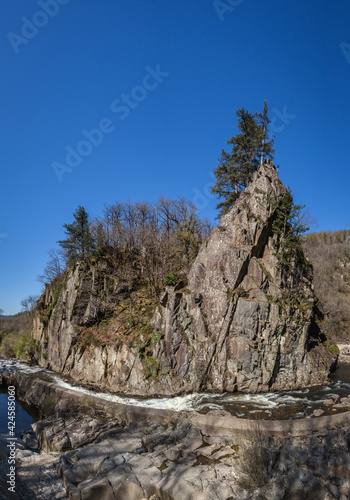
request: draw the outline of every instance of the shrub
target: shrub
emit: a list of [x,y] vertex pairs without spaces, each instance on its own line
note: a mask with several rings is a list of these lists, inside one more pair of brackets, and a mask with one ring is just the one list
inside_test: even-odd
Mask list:
[[55,289],[53,293],[53,298],[52,309],[54,308],[57,303],[62,287],[62,283],[60,282],[58,282]]
[[160,331],[157,331],[153,337],[152,336],[151,343],[153,346],[159,343],[164,338],[164,334]]
[[163,280],[164,286],[175,286],[178,280],[178,276],[176,273],[172,272],[164,276],[164,282]]
[[266,443],[266,439],[262,434],[262,433],[259,421],[257,418],[253,430],[245,435],[240,447],[239,458],[240,479],[238,484],[243,488],[249,490],[254,490],[263,486],[268,480],[268,470],[270,458],[270,454],[269,449]]
[[2,339],[0,347],[0,355],[6,358],[12,358],[17,357],[15,353],[14,348],[19,338],[19,333],[17,332],[12,332],[3,336]]
[[30,332],[22,332],[19,337],[13,348],[14,353],[17,358],[25,360],[32,360],[35,356],[37,349],[37,341],[31,337]]

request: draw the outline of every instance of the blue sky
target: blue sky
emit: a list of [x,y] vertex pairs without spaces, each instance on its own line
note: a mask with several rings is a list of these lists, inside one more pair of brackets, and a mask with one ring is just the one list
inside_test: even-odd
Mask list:
[[277,0],[85,0],[2,0],[0,23],[0,49],[2,61],[0,88],[2,132],[0,139],[2,157],[1,178],[0,261],[0,306],[8,315],[20,310],[20,300],[30,294],[39,294],[41,285],[35,280],[48,260],[47,252],[64,236],[63,224],[71,222],[74,210],[81,204],[93,215],[101,214],[105,204],[128,200],[156,200],[162,193],[172,197],[182,195],[197,202],[202,215],[214,219],[217,200],[209,195],[209,187],[213,182],[211,175],[227,139],[236,133],[234,111],[242,106],[252,112],[260,111],[266,96],[275,133],[276,162],[283,182],[291,187],[297,203],[304,203],[319,221],[318,230],[335,230],[348,227],[350,220],[348,201],[350,175],[348,154],[350,103],[350,5],[348,1],[296,0],[292,2]]

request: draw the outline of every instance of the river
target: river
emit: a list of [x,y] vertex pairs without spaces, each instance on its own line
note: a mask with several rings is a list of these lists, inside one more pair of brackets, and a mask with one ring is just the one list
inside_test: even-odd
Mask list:
[[[262,418],[276,419],[301,418],[312,414],[315,409],[322,409],[325,415],[345,410],[336,409],[323,405],[323,402],[335,396],[344,397],[350,395],[350,364],[341,364],[337,370],[331,375],[331,381],[330,385],[307,388],[301,390],[251,394],[237,392],[220,394],[202,393],[195,393],[172,397],[147,398],[126,396],[108,392],[100,392],[86,388],[69,378],[35,365],[31,365],[15,360],[8,360],[0,359],[0,371],[13,370],[18,370],[32,376],[47,380],[61,386],[87,394],[97,396],[105,400],[137,406],[164,409],[169,409],[175,411],[198,411],[204,413],[213,409],[223,409],[238,417],[253,418],[258,411]],[[0,394],[4,400],[0,399],[1,410],[6,404],[6,395]],[[24,409],[19,406],[19,416]],[[1,414],[1,420],[7,416]],[[24,426],[27,421],[24,418]]]

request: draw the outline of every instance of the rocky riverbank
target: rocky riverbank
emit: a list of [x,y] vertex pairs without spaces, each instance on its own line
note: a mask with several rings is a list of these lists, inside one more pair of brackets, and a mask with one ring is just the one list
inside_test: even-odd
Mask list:
[[350,363],[350,344],[346,344],[342,343],[341,344],[337,344],[339,349],[339,362],[342,363]]
[[[176,412],[132,407],[114,404],[58,387],[53,384],[17,373],[3,374],[3,383],[15,384],[19,397],[31,404],[36,403],[45,418],[33,425],[33,435],[26,434],[17,454],[18,478],[27,489],[28,498],[46,499],[50,498],[132,500],[249,500],[315,499],[324,500],[349,498],[350,486],[350,412],[324,417],[284,421],[245,420],[236,418],[223,411],[215,410],[207,414]],[[54,493],[47,493],[52,486]],[[41,453],[35,451],[39,445]]]

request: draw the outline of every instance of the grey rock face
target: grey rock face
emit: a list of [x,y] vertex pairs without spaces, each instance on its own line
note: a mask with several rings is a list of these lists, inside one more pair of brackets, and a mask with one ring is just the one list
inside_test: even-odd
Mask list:
[[[81,264],[69,273],[47,325],[38,317],[35,323],[34,336],[42,345],[41,363],[81,381],[105,386],[116,391],[133,394],[155,394],[172,395],[187,391],[246,391],[250,392],[297,388],[325,383],[330,370],[337,360],[323,344],[316,322],[315,311],[316,299],[313,292],[311,267],[300,250],[291,262],[287,272],[279,260],[278,253],[281,241],[272,229],[277,208],[286,192],[272,163],[267,161],[254,175],[250,183],[201,248],[186,279],[174,287],[167,287],[153,317],[154,333],[161,332],[162,338],[152,344],[146,356],[136,347],[121,341],[99,345],[79,346],[76,342],[76,326],[94,324],[103,314],[109,316],[121,300],[122,292],[110,276],[97,267],[87,273]],[[54,301],[48,290],[42,299],[46,306]]]
[[165,332],[164,356],[162,360],[163,370],[170,366],[181,379],[180,385],[184,390],[243,391],[264,391],[276,389],[288,389],[317,384],[325,382],[334,359],[321,342],[315,320],[315,307],[316,299],[313,292],[311,268],[301,253],[291,264],[290,272],[286,273],[278,259],[278,237],[271,232],[276,209],[287,191],[279,179],[272,163],[267,163],[254,174],[252,181],[229,212],[221,219],[220,223],[202,247],[189,273],[187,286],[182,289],[168,287],[157,320],[157,328]]

